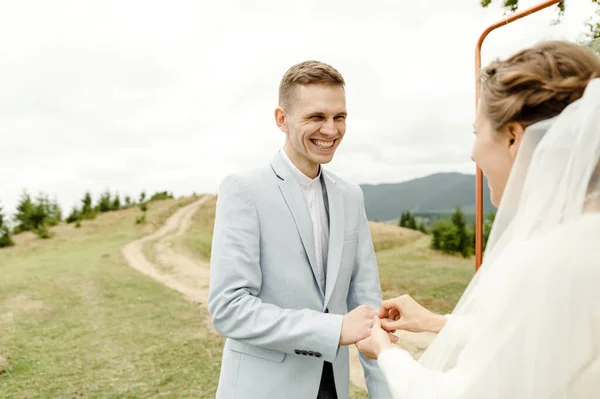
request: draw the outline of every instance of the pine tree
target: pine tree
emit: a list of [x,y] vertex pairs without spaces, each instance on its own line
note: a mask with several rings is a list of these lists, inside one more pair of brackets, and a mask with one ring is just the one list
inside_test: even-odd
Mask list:
[[436,222],[432,230],[432,237],[431,248],[442,251],[449,254],[456,253],[459,246],[459,242],[458,237],[459,237],[457,228],[451,220],[445,219],[441,219]]
[[31,216],[31,220],[34,228],[34,230],[39,230],[44,228],[52,223],[51,219],[50,221],[51,204],[47,196],[43,193],[39,193],[36,199],[34,206],[34,210]]
[[52,225],[56,225],[62,221],[62,208],[61,208],[57,198],[55,197],[53,201],[50,202],[49,209],[49,214]]
[[15,223],[14,232],[17,233],[34,230],[34,226],[31,218],[35,211],[35,207],[33,202],[29,194],[24,190],[21,195],[20,199],[17,206],[16,212],[13,218]]
[[418,224],[417,230],[425,234],[428,234],[428,232],[424,222],[421,220]]
[[460,208],[461,207],[457,207],[451,219],[452,220],[443,219],[436,222],[432,230],[432,248],[453,254],[459,254],[464,257],[468,257],[472,254],[473,248],[473,234],[470,233],[466,223],[466,219]]
[[417,230],[417,223],[413,214],[409,212],[408,214],[408,218],[407,227],[414,230]]
[[406,227],[407,219],[407,214],[406,212],[402,212],[399,223],[399,227]]
[[117,210],[121,209],[121,206],[120,197],[118,193],[116,193],[112,203],[112,210]]
[[159,200],[172,199],[173,197],[174,196],[170,193],[166,191],[162,191],[164,192],[157,192],[150,197],[149,201],[155,201]]
[[81,200],[82,204],[82,207],[80,211],[81,219],[94,219],[95,217],[95,212],[92,205],[92,197],[90,193],[86,192],[83,199]]
[[403,211],[401,215],[399,223],[399,227],[410,228],[408,229],[418,230],[418,225],[416,220],[413,214],[409,211]]
[[467,229],[466,221],[463,213],[460,207],[457,207],[452,217],[452,223],[456,228],[456,232],[457,236],[456,241],[457,246],[456,251],[460,253],[464,257],[470,256],[472,247],[470,238]]
[[67,218],[66,221],[67,223],[71,223],[80,221],[82,217],[81,212],[76,208],[78,207],[73,207],[71,212]]
[[489,237],[491,233],[492,228],[495,218],[495,212],[489,212],[486,216],[486,217],[483,223],[483,227],[482,236],[483,240],[482,247],[484,251],[485,251]]
[[[487,243],[489,239],[494,221],[495,217],[495,212],[489,212],[485,217],[483,221],[482,232],[482,250],[485,251],[487,247]],[[471,228],[471,233],[472,237],[471,240],[473,251],[476,245],[476,239],[475,235],[476,229],[476,225],[474,221]]]
[[31,231],[36,233],[40,238],[49,238],[51,235],[46,228],[59,222],[56,219],[57,206],[54,206],[45,193],[39,193],[34,202],[26,191],[24,191],[17,206],[17,212],[14,217],[16,225],[13,231],[18,232]]
[[100,197],[97,205],[96,208],[99,212],[104,213],[109,211],[112,210],[112,206],[111,195],[109,191],[108,190],[103,193],[102,193]]
[[15,245],[15,244],[11,237],[11,233],[9,227],[5,224],[6,220],[5,221],[6,217],[3,211],[3,207],[0,205],[0,248],[8,247]]

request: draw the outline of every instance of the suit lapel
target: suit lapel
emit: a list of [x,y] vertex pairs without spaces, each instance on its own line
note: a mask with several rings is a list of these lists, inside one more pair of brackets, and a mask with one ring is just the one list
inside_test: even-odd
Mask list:
[[280,190],[296,224],[303,246],[308,258],[316,283],[320,288],[321,293],[324,295],[318,281],[318,275],[316,265],[316,257],[312,221],[306,201],[298,183],[292,176],[288,167],[282,157],[277,153],[271,164],[273,169],[277,175],[282,180],[279,185]]
[[293,217],[295,222],[311,267],[318,284],[313,229],[312,226],[312,220],[307,205],[300,188],[296,182],[291,179],[287,179],[280,183],[280,189]]
[[337,185],[328,174],[324,172],[324,180],[327,193],[329,209],[330,229],[327,264],[325,306],[326,307],[332,294],[336,282],[340,267],[341,257],[343,246],[344,228],[344,206],[342,193]]

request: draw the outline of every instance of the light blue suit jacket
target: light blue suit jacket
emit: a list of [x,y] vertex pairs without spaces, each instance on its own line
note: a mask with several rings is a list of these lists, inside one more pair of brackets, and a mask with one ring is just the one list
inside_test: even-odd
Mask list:
[[[330,231],[325,294],[319,287],[316,277],[316,258],[312,226],[309,210],[299,184],[281,155],[277,153],[269,166],[241,174],[229,175],[223,180],[218,193],[210,269],[209,312],[216,331],[227,338],[224,346],[217,398],[224,399],[316,399],[324,361],[332,362],[339,398],[349,398],[349,347],[338,345],[344,314],[362,304],[378,309],[382,299],[376,260],[360,187],[345,181],[322,168],[328,200]],[[392,398],[375,361],[367,360],[360,355],[371,399]]]

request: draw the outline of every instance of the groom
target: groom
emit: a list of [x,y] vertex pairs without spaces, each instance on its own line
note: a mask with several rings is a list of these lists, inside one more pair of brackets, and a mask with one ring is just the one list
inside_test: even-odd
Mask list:
[[[360,188],[323,169],[322,165],[330,162],[346,131],[345,80],[333,66],[314,61],[306,61],[291,67],[282,78],[279,90],[279,106],[275,111],[276,124],[285,135],[284,148],[275,154],[269,165],[258,169],[228,176],[222,182],[218,195],[211,257],[209,310],[215,329],[226,338],[223,354],[217,398],[228,399],[284,398],[288,399],[349,398],[349,346],[369,336],[373,316],[377,314],[382,299],[376,261]],[[360,356],[370,397],[378,399],[391,397],[377,364]]]

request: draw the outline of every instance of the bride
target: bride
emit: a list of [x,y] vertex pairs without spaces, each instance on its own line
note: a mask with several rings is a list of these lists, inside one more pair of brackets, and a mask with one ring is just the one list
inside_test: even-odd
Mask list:
[[[553,398],[600,398],[600,59],[582,46],[562,41],[546,41],[522,51],[503,61],[496,61],[482,71],[481,100],[476,119],[476,138],[472,156],[488,179],[492,201],[498,210],[482,266],[469,285],[451,315],[435,315],[407,296],[385,301],[369,337],[356,345],[368,358],[376,359],[395,398],[459,398],[464,399]],[[418,362],[407,352],[391,343],[388,333],[398,329],[440,332]]]

